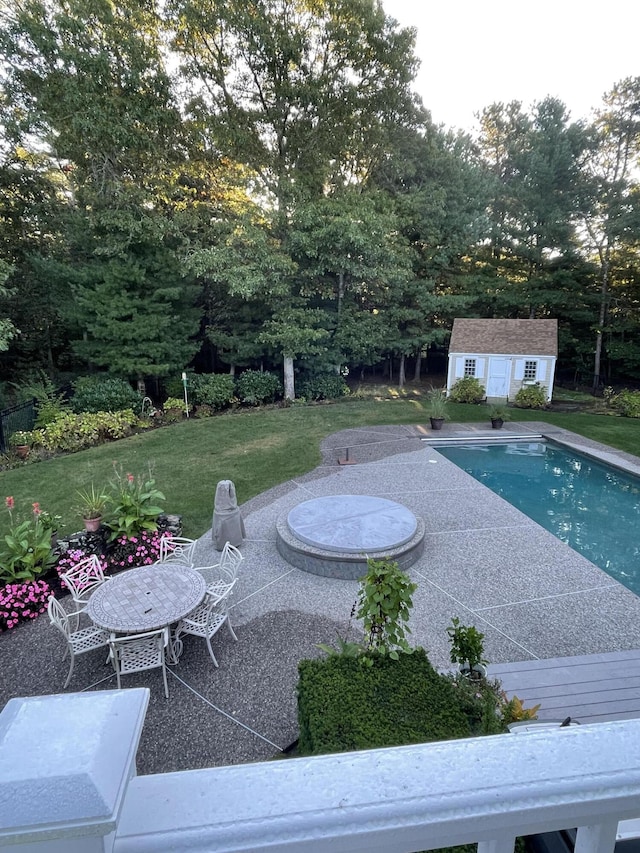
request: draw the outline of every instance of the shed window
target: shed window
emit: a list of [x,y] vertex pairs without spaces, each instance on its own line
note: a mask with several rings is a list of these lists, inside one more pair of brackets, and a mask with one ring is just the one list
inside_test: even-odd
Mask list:
[[526,381],[532,381],[536,379],[537,371],[537,361],[533,360],[526,360],[525,362],[523,379]]
[[475,377],[476,373],[476,358],[466,358],[464,366],[464,377]]

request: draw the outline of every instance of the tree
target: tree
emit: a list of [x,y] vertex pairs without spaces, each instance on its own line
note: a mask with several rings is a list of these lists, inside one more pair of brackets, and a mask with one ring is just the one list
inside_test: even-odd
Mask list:
[[94,223],[93,244],[89,244],[87,256],[83,264],[79,265],[74,287],[74,296],[85,334],[73,344],[76,352],[85,362],[107,369],[111,373],[143,380],[145,376],[162,377],[181,371],[191,360],[201,344],[193,337],[198,328],[199,312],[194,305],[199,288],[183,274],[179,258],[165,242],[167,235],[163,233],[166,223],[163,216],[139,218],[139,211],[118,210],[111,215],[103,214]]
[[[417,65],[413,56],[414,32],[397,28],[375,0],[272,0],[232,4],[217,0],[174,0],[169,7],[171,22],[177,34],[173,45],[183,61],[183,72],[196,92],[187,105],[188,115],[209,133],[211,146],[255,172],[253,192],[271,214],[271,236],[290,257],[291,220],[301,203],[312,202],[347,184],[362,184],[376,161],[388,150],[390,129],[397,124],[416,121],[415,103],[408,87]],[[288,277],[288,294],[282,297],[282,317],[272,316],[267,337],[272,345],[281,340],[288,389],[292,395],[293,357],[317,343],[319,331],[313,306],[305,307],[304,278]]]
[[37,134],[51,162],[58,162],[66,177],[65,196],[69,209],[65,263],[74,286],[74,299],[67,302],[67,318],[82,332],[74,351],[91,364],[139,378],[146,374],[160,376],[182,367],[198,347],[192,339],[199,327],[199,314],[193,307],[197,291],[183,275],[180,261],[183,239],[174,224],[170,197],[178,182],[180,164],[184,159],[181,120],[164,67],[158,18],[152,6],[134,0],[123,0],[116,5],[108,0],[29,0],[18,8],[14,18],[4,20],[0,36],[0,48],[7,63],[4,84],[9,110],[8,133],[27,146]]
[[610,292],[614,277],[614,257],[626,240],[630,222],[638,217],[638,198],[635,190],[635,174],[640,153],[640,77],[621,80],[605,95],[603,106],[597,111],[591,128],[592,144],[585,166],[592,191],[582,214],[586,233],[585,250],[597,258],[599,270],[599,306],[595,332],[595,347],[593,377],[593,390],[597,389],[601,381],[603,346],[604,336],[610,311]]
[[463,292],[471,280],[466,261],[477,242],[486,232],[487,181],[470,139],[463,135],[445,134],[426,121],[421,130],[398,128],[394,135],[393,153],[377,166],[372,180],[392,198],[399,231],[408,249],[406,259],[411,268],[409,273],[385,294],[383,315],[387,321],[389,351],[400,356],[399,385],[404,383],[405,361],[408,355],[416,355],[415,379],[420,379],[422,351],[431,344],[444,342],[454,317],[469,304],[471,298]]
[[[10,342],[19,332],[9,318],[0,316],[0,352],[7,350]],[[4,261],[0,258],[0,299],[4,300],[9,293],[8,289],[4,286],[12,271],[12,268]]]
[[69,302],[70,292],[65,277],[58,277],[50,267],[64,252],[63,232],[65,225],[66,206],[61,200],[64,177],[45,154],[33,154],[19,146],[7,151],[0,166],[0,258],[12,269],[5,279],[8,289],[3,300],[8,318],[21,331],[9,340],[7,360],[14,382],[20,369],[31,372],[39,367],[52,373],[55,355],[66,349],[70,329],[63,320],[61,306]]
[[[555,315],[567,307],[565,294],[570,272],[578,258],[576,228],[583,184],[580,172],[581,160],[588,140],[580,123],[570,123],[565,106],[556,99],[548,97],[534,106],[531,115],[524,114],[519,103],[495,104],[482,112],[480,145],[494,182],[493,200],[490,209],[492,225],[490,244],[483,253],[488,274],[496,277],[496,304],[499,311],[518,314],[524,312],[530,318],[551,313]],[[573,298],[579,297],[578,282],[575,281]],[[563,279],[563,287],[557,287],[557,275]]]

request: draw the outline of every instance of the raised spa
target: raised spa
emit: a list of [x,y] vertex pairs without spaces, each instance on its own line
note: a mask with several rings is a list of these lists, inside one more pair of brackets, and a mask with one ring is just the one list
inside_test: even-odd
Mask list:
[[379,497],[356,495],[339,495],[313,499],[299,504],[277,523],[277,547],[282,556],[291,564],[306,571],[324,576],[357,579],[366,572],[367,557],[378,559],[385,557],[396,560],[403,569],[413,564],[423,551],[424,525],[409,509],[399,503]]

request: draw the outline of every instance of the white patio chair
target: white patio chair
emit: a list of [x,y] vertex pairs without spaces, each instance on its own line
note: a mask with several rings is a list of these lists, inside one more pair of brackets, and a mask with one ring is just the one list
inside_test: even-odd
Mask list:
[[218,663],[212,649],[211,642],[212,638],[222,626],[226,622],[232,637],[237,641],[237,637],[234,632],[229,618],[228,607],[228,601],[236,582],[234,579],[222,596],[215,596],[207,595],[205,601],[180,621],[176,625],[174,644],[178,656],[182,651],[182,644],[181,635],[186,634],[205,638],[210,656],[215,666],[218,667]]
[[111,579],[105,575],[97,555],[90,555],[68,571],[59,575],[71,593],[74,602],[81,605],[86,605],[93,591],[99,586]]
[[183,565],[187,565],[192,568],[193,566],[193,556],[195,549],[196,541],[188,538],[172,536],[162,536],[160,542],[160,546],[158,562],[162,563],[171,562],[177,562]]
[[238,569],[244,557],[236,547],[227,542],[224,547],[219,562],[210,566],[200,567],[196,567],[196,570],[202,574],[207,584],[207,593],[214,597],[219,597],[223,596],[227,589],[236,580]]
[[61,604],[54,596],[50,596],[47,609],[51,624],[59,630],[65,638],[66,644],[64,659],[69,652],[70,656],[70,669],[63,688],[66,688],[72,676],[76,656],[109,645],[109,633],[94,625],[78,630],[72,630],[71,623],[75,618],[77,624],[79,610],[68,613]]
[[233,573],[233,579],[237,578],[237,572],[240,565],[244,558],[239,549],[227,541],[221,553],[221,557],[218,566]]
[[169,698],[166,670],[165,649],[169,641],[169,630],[167,627],[144,633],[118,637],[114,634],[110,635],[109,642],[110,654],[116,673],[118,689],[121,689],[121,675],[157,668],[162,668],[165,697]]

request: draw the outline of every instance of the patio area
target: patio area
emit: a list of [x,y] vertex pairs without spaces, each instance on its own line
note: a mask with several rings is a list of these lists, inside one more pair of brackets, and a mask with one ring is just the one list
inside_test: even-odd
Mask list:
[[[187,636],[183,656],[169,676],[170,700],[165,700],[159,671],[127,676],[126,686],[148,686],[152,694],[137,760],[138,773],[146,774],[268,759],[297,738],[295,685],[298,659],[320,654],[315,645],[345,634],[358,583],[309,574],[287,564],[276,550],[276,522],[294,506],[310,498],[340,494],[365,494],[397,500],[425,521],[425,551],[409,571],[417,586],[410,625],[414,644],[424,646],[434,666],[449,667],[447,627],[453,615],[484,632],[486,657],[495,664],[632,650],[640,646],[640,599],[447,460],[425,441],[434,437],[430,430],[417,425],[345,430],[324,440],[322,465],[303,477],[283,484],[251,500],[242,507],[247,534],[231,614],[239,642],[235,643],[224,626],[213,641],[220,668],[214,669],[203,641]],[[62,643],[45,616],[0,635],[0,708],[12,697],[60,692],[69,664],[62,660]],[[542,433],[640,474],[639,459],[542,423],[512,424],[501,436]],[[68,690],[113,689],[116,684],[102,649],[79,658]],[[217,558],[208,532],[198,543],[195,565],[211,565]],[[489,435],[483,426],[447,424],[441,436]],[[338,465],[347,453],[354,465]]]

